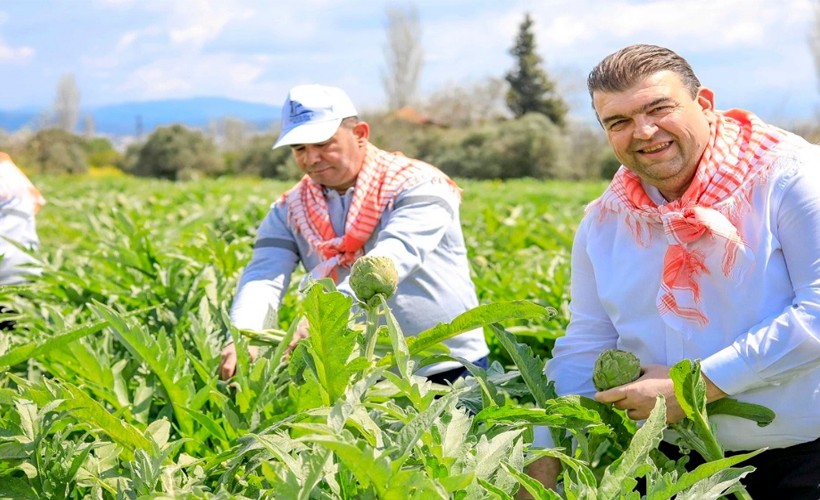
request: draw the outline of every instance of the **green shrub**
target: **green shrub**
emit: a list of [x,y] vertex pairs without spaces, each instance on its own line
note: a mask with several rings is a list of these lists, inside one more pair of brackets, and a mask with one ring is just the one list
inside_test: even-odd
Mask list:
[[297,178],[299,174],[298,168],[290,161],[291,155],[289,147],[271,149],[276,139],[276,135],[264,134],[253,138],[246,147],[239,151],[235,152],[235,156],[230,163],[230,173],[237,175],[244,175],[285,180]]
[[109,167],[118,165],[121,160],[121,154],[115,149],[110,140],[103,137],[95,137],[84,141],[83,147],[88,159],[89,166],[94,167]]
[[26,144],[23,163],[33,172],[47,174],[77,174],[86,173],[88,169],[88,161],[83,142],[81,138],[61,129],[53,128],[38,131]]
[[201,132],[188,129],[180,125],[175,125],[168,127],[162,127],[153,132],[144,145],[140,148],[130,173],[143,177],[156,177],[174,180],[191,180],[196,178],[213,176],[223,173],[225,169],[224,161],[213,142]]
[[531,113],[516,119],[497,122],[454,132],[451,141],[435,160],[437,165],[452,176],[482,179],[507,179],[527,177],[542,179],[567,178],[571,173],[567,140],[559,128],[544,115],[536,113]]

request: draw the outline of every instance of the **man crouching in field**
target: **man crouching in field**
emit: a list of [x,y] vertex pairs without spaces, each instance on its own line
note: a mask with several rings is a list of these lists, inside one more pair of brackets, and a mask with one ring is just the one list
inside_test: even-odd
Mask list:
[[[319,85],[303,85],[292,88],[283,106],[281,134],[273,147],[290,146],[295,162],[306,175],[274,204],[259,228],[251,260],[243,272],[231,310],[231,320],[238,329],[258,330],[275,327],[278,307],[299,262],[315,278],[332,277],[340,292],[353,296],[349,283],[349,268],[362,254],[390,257],[397,267],[399,282],[396,294],[388,302],[403,332],[411,336],[441,323],[446,323],[479,304],[471,281],[459,214],[460,191],[452,180],[432,165],[397,154],[382,151],[369,142],[370,126],[359,118],[352,102],[342,89]],[[489,350],[480,328],[445,341],[453,354],[486,368]],[[437,382],[453,381],[466,372],[456,361],[425,366],[417,373]],[[218,375],[226,380],[236,372],[236,352],[233,342],[224,347]],[[308,334],[301,326],[298,337]]]

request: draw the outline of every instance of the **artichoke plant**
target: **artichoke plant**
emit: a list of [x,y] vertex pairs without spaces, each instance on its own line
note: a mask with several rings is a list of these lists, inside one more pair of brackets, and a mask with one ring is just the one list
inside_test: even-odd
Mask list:
[[610,349],[601,353],[595,362],[593,372],[593,383],[597,390],[602,391],[631,382],[637,379],[641,375],[640,361],[635,355],[629,352],[618,349]]
[[396,291],[398,283],[398,274],[394,263],[389,257],[381,256],[369,256],[365,255],[355,261],[351,269],[350,285],[359,300],[372,307],[371,300],[378,294],[382,294],[386,299],[391,297]]

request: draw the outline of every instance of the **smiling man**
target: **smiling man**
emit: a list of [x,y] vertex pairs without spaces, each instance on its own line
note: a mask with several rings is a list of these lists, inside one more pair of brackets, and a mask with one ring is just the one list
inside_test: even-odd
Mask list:
[[[355,260],[365,254],[390,257],[397,266],[399,285],[389,304],[405,335],[415,335],[440,323],[446,323],[479,304],[470,274],[459,215],[460,191],[453,181],[434,166],[395,153],[384,152],[369,142],[370,124],[359,119],[355,107],[343,89],[320,85],[303,85],[292,88],[283,107],[282,131],[274,147],[290,146],[295,163],[306,175],[274,204],[259,228],[252,258],[242,274],[231,311],[232,322],[241,329],[258,330],[277,326],[276,312],[299,262],[313,278],[332,277],[342,293],[353,295],[349,285],[349,269]],[[445,341],[453,354],[486,368],[489,350],[480,328]],[[458,362],[445,362],[423,367],[417,373],[437,382],[453,381],[467,372]],[[236,364],[236,352],[232,342],[224,348],[219,373],[224,380],[234,375]]]
[[[770,407],[778,415],[767,428],[741,418],[720,416],[713,419],[719,441],[728,452],[770,448],[748,462],[758,469],[742,480],[754,498],[820,499],[820,148],[797,136],[767,124],[750,112],[740,110],[716,111],[714,92],[701,85],[687,61],[667,48],[636,44],[608,56],[591,71],[587,82],[593,106],[612,149],[622,164],[605,193],[590,205],[576,234],[572,254],[570,322],[565,336],[557,340],[545,372],[560,394],[582,394],[622,409],[634,420],[646,420],[659,394],[664,394],[670,423],[684,418],[667,370],[681,359],[700,359],[709,400],[729,397]],[[593,364],[599,353],[612,347],[632,352],[642,361],[642,376],[632,383],[597,393],[592,382]],[[560,464],[547,457],[531,465],[529,474],[554,487]],[[549,446],[546,429],[538,429],[539,445]],[[668,443],[661,449],[675,458],[676,447]]]

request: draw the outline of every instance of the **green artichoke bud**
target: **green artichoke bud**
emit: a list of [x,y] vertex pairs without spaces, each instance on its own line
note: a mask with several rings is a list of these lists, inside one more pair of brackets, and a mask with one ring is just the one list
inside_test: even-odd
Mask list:
[[636,380],[641,375],[640,361],[635,355],[629,352],[617,349],[610,349],[601,353],[595,362],[592,379],[597,390],[602,391],[610,389]]
[[369,302],[377,294],[382,294],[386,299],[391,297],[396,291],[398,283],[398,274],[394,263],[389,257],[379,256],[369,256],[365,255],[355,261],[351,269],[350,285],[359,300],[370,305],[376,305]]

